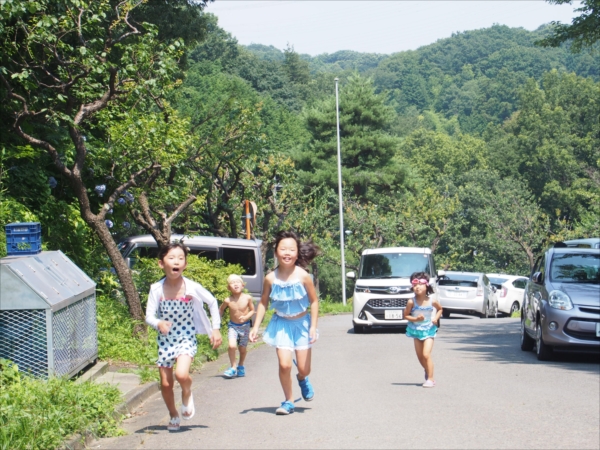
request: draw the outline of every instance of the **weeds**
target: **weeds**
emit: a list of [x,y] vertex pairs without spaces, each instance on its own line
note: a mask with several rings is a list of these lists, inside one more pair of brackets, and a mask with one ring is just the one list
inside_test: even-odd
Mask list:
[[52,378],[46,381],[20,375],[16,366],[8,361],[0,359],[0,449],[26,448],[31,449],[46,449],[59,447],[64,440],[75,433],[88,431],[99,437],[117,435],[121,433],[117,421],[113,416],[115,408],[122,401],[118,388],[104,384],[86,383],[75,383],[65,378]]

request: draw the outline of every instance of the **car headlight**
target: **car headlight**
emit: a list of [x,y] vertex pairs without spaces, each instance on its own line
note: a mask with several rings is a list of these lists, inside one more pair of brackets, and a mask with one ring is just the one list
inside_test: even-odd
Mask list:
[[355,292],[364,292],[369,293],[370,291],[368,287],[355,286]]
[[569,310],[573,309],[573,304],[571,300],[567,294],[559,290],[554,290],[549,293],[548,303],[551,307],[556,309],[563,310]]

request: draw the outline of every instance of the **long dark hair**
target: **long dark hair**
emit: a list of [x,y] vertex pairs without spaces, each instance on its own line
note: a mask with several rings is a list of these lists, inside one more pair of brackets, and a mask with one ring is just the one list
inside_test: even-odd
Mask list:
[[296,233],[292,231],[285,231],[281,230],[276,234],[274,248],[276,251],[280,242],[284,239],[290,238],[295,240],[298,248],[298,258],[295,264],[305,269],[306,269],[313,259],[320,255],[320,248],[311,241],[302,242]]
[[182,241],[178,241],[176,242],[172,242],[167,245],[160,248],[158,254],[158,259],[162,261],[166,256],[170,250],[177,248],[181,248],[184,253],[186,260],[189,253],[189,249],[188,247],[184,245]]

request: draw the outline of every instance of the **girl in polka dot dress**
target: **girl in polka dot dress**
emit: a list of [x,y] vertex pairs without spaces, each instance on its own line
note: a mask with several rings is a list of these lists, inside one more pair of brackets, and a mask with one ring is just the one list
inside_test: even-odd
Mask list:
[[[187,263],[188,249],[181,243],[172,243],[162,248],[158,253],[159,265],[165,274],[164,278],[151,286],[146,311],[146,322],[160,332],[157,338],[159,347],[157,364],[160,372],[162,395],[170,414],[170,420],[167,427],[169,431],[179,431],[181,419],[190,420],[195,413],[189,370],[197,349],[196,334],[207,334],[214,349],[221,345],[219,305],[213,295],[199,284],[182,276]],[[175,403],[173,369],[175,365],[175,377],[182,389],[181,418]],[[209,307],[211,319],[210,323],[203,307],[204,302]]]

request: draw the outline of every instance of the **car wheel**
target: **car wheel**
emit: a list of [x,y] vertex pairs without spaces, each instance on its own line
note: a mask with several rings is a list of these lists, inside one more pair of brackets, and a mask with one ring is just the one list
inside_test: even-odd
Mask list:
[[513,314],[519,311],[520,307],[519,308],[519,303],[515,301],[511,306],[508,316],[511,317],[512,317]]
[[445,318],[449,318],[451,314],[451,312],[447,310],[444,309],[442,312],[442,317]]
[[526,329],[525,328],[525,323],[524,318],[522,318],[521,323],[521,331],[520,342],[521,350],[524,351],[530,351],[533,349],[535,342],[527,333]]
[[546,361],[552,359],[552,348],[544,343],[542,333],[542,326],[539,320],[536,329],[536,352],[538,360],[542,361]]
[[354,325],[354,334],[360,334],[364,333],[365,329],[364,326],[358,325]]

